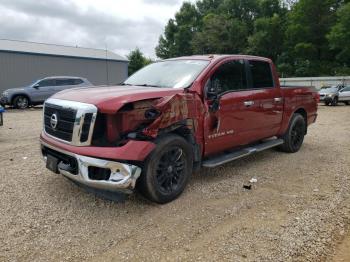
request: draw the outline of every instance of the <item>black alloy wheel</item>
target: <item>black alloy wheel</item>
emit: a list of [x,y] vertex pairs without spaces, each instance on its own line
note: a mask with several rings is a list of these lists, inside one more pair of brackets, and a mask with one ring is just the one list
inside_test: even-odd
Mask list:
[[174,146],[170,148],[163,152],[162,156],[160,157],[156,171],[157,173],[156,177],[158,185],[161,191],[165,194],[170,194],[175,191],[177,191],[182,182],[186,177],[186,161],[184,158],[183,150],[179,146]]
[[284,142],[280,147],[279,145],[279,149],[285,152],[292,153],[299,151],[303,143],[305,134],[306,134],[306,127],[307,129],[306,121],[302,115],[298,113],[294,114],[290,122],[289,127],[285,134],[281,137],[284,141]]
[[193,147],[182,137],[174,134],[170,134],[159,138],[155,141],[156,147],[150,155],[148,156],[142,169],[142,173],[140,177],[137,181],[137,189],[141,194],[151,201],[163,204],[171,201],[177,198],[182,193],[186,186],[192,173],[193,165]]

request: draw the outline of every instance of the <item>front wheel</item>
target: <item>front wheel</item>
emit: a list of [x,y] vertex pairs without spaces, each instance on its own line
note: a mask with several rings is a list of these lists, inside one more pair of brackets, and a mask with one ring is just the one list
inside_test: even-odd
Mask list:
[[169,202],[177,198],[183,191],[188,182],[192,172],[193,164],[193,151],[191,145],[182,137],[175,135],[169,135],[158,140],[156,148],[147,159],[146,161],[141,175],[137,182],[137,187],[141,194],[150,200],[161,204]]
[[284,144],[283,144],[279,147],[282,151],[290,153],[298,152],[302,145],[306,131],[306,123],[304,118],[301,114],[297,113],[295,114],[294,114],[291,120],[289,127],[287,131],[283,136],[282,139],[284,140]]
[[24,109],[28,108],[29,104],[29,99],[25,96],[23,96],[19,95],[21,96],[16,96],[13,101],[13,103],[14,107],[20,109]]
[[338,103],[338,97],[334,97],[334,99],[332,101],[332,106],[336,106]]
[[345,105],[349,105],[350,103],[349,101],[345,101],[345,103],[344,101]]

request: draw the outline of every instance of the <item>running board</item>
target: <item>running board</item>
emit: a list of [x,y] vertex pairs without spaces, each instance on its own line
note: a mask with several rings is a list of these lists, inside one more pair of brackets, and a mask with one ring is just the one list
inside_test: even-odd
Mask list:
[[212,168],[229,162],[258,152],[280,145],[284,143],[284,139],[275,139],[273,140],[269,140],[260,144],[255,145],[251,146],[235,151],[225,154],[217,156],[214,157],[209,159],[202,162],[202,166],[210,168]]

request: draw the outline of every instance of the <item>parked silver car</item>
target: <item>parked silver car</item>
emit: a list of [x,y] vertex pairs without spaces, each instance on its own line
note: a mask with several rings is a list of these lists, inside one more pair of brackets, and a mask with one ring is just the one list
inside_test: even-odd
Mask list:
[[54,76],[52,77],[47,77],[36,81],[26,87],[9,89],[3,92],[0,98],[0,104],[5,105],[11,105],[17,108],[22,109],[26,108],[31,105],[41,104],[48,98],[52,95],[60,91],[71,88],[77,87],[88,86],[93,86],[87,79],[79,77],[61,76]]
[[320,101],[325,103],[325,105],[337,105],[339,97],[339,91],[345,87],[342,85],[337,85],[339,86],[334,86],[326,88],[322,88],[319,92],[320,97]]
[[350,86],[346,86],[346,87],[339,91],[339,96],[338,100],[339,102],[343,102],[347,105],[350,105]]

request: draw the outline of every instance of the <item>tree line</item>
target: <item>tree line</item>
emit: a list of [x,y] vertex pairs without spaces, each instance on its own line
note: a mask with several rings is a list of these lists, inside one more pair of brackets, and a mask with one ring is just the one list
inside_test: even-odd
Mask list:
[[174,19],[170,19],[166,25],[163,33],[155,50],[158,57],[164,59],[172,57],[200,54],[248,54],[269,57],[276,63],[281,76],[285,77],[300,76],[346,75],[350,74],[350,0],[306,0],[292,1],[270,0],[199,0],[195,3],[184,2]]

